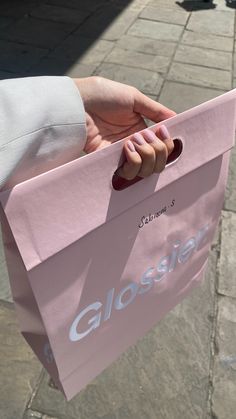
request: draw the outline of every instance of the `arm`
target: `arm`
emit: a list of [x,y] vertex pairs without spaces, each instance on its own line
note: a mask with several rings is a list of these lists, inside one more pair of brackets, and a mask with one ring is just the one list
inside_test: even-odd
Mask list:
[[85,112],[79,92],[73,80],[68,77],[34,77],[0,81],[0,189],[10,188],[15,184],[32,177],[79,157],[85,145],[86,137]]

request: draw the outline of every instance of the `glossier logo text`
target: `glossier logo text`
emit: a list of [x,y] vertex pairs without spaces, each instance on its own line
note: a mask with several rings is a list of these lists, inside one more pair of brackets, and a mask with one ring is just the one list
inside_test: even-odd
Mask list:
[[[111,317],[114,310],[120,311],[124,309],[129,305],[133,303],[136,298],[139,298],[150,292],[154,285],[165,279],[168,280],[169,275],[177,269],[179,264],[186,264],[200,248],[204,245],[207,235],[209,229],[209,225],[205,225],[197,231],[195,235],[182,242],[180,240],[176,240],[172,245],[169,253],[159,259],[157,263],[152,266],[147,268],[141,276],[139,282],[131,282],[119,291],[114,288],[108,290],[104,301],[96,301],[87,306],[77,315],[72,324],[69,331],[69,339],[74,342],[79,341],[83,339],[101,326],[101,324],[109,320]],[[81,323],[86,323],[86,325],[81,327]],[[86,319],[89,314],[88,322]]]

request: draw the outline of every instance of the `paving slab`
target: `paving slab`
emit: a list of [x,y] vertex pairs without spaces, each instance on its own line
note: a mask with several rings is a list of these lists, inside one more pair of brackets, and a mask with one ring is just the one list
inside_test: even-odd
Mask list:
[[[197,32],[202,33],[207,33],[219,35],[229,37],[234,37],[234,14],[223,11],[209,10],[201,10],[196,13],[192,13],[187,26],[187,29]],[[214,22],[214,24],[211,23]]]
[[159,419],[194,419],[205,417],[207,409],[208,388],[210,357],[210,346],[212,330],[216,257],[216,253],[212,250],[208,269],[205,280],[200,287],[194,290],[191,295],[180,304],[142,339],[102,373],[77,396],[71,401],[67,403],[59,391],[50,386],[48,375],[45,375],[29,408],[61,419],[108,419],[113,418],[126,419],[157,419],[157,411]]
[[0,300],[12,302],[12,298],[7,269],[5,260],[5,256],[3,247],[1,231],[1,227],[0,229]]
[[14,19],[13,19],[9,17],[1,17],[0,15],[0,30],[2,30],[14,22]]
[[181,25],[185,25],[187,21],[190,14],[186,12],[183,12],[182,9],[176,10],[173,14],[173,9],[166,6],[165,8],[161,7],[158,8],[149,6],[144,8],[140,15],[140,18],[156,21],[166,22],[169,23]]
[[[124,0],[123,2],[126,8],[126,10],[136,10],[140,12],[144,9],[144,8],[149,2],[149,0],[134,0],[130,1]],[[111,2],[115,2],[116,5],[117,1],[117,0],[111,0]],[[119,2],[120,4],[120,0],[118,0],[118,4]],[[122,0],[121,0],[121,4],[122,2]]]
[[236,299],[225,297],[219,297],[218,306],[218,316],[216,340],[216,346],[218,354],[215,357],[213,375],[213,383],[212,406],[213,417],[219,419],[235,419],[236,401],[235,395],[236,393]]
[[130,35],[124,35],[117,41],[116,46],[121,48],[133,51],[143,52],[144,53],[162,56],[172,57],[176,48],[176,44],[173,42],[168,42],[160,40],[156,40],[148,38],[142,38]]
[[6,265],[4,260],[1,260],[0,263],[0,302],[1,300],[5,301],[12,302],[12,296],[10,287],[8,274]]
[[212,50],[203,48],[185,45],[179,45],[177,49],[176,53],[174,57],[174,61],[199,65],[204,65],[204,66],[218,69],[227,70],[231,71],[232,67],[232,53],[228,52]]
[[9,72],[0,70],[0,80],[8,79],[17,77],[20,75],[17,73]]
[[154,72],[165,73],[168,69],[170,63],[171,57],[153,55],[139,52],[135,51],[126,50],[118,47],[115,47],[108,56],[103,60],[106,62],[119,64],[121,63],[125,66],[136,67],[142,69],[146,69]]
[[20,74],[30,69],[32,65],[37,65],[42,57],[48,54],[48,50],[46,49],[34,47],[13,42],[3,41],[0,40],[0,69],[11,72],[18,71]]
[[169,81],[165,81],[163,88],[159,97],[159,102],[172,109],[178,113],[182,112],[188,109],[198,105],[219,95],[224,93],[224,91],[195,86]]
[[0,38],[36,46],[50,49],[55,47],[66,38],[73,29],[73,25],[67,23],[55,22],[27,17],[27,16],[22,19],[16,22],[14,26],[6,29],[2,34],[1,32]]
[[1,390],[0,395],[0,415],[1,419],[21,419],[27,404],[38,381],[41,371],[41,366],[29,347],[25,342],[23,338],[20,334],[18,325],[12,304],[0,302],[0,343],[1,341],[0,350],[0,386]]
[[234,43],[234,38],[230,38],[216,35],[208,34],[206,35],[198,32],[194,32],[187,30],[185,30],[183,36],[181,40],[181,43],[198,47],[208,48],[211,49],[232,52]]
[[236,75],[236,49],[235,51],[236,46],[235,44],[235,46],[233,56],[233,76],[235,79]]
[[[235,189],[236,181],[236,146],[235,146],[231,153],[231,157],[229,171],[229,175],[226,189],[225,200],[224,209],[236,212],[236,187]],[[236,83],[235,86],[236,88]]]
[[108,2],[110,6],[117,7],[121,9],[124,9],[128,11],[131,10],[135,10],[139,12],[141,12],[144,8],[149,2],[149,0],[107,0],[107,4]]
[[91,12],[95,11],[97,9],[107,2],[107,0],[88,0],[84,1],[78,0],[47,0],[47,4],[55,5],[56,6],[60,6],[80,10],[87,10]]
[[[43,4],[38,7],[34,8],[30,13],[30,16],[47,20],[58,22],[66,23],[70,23],[75,25],[79,25],[80,24],[89,16],[89,12],[84,10],[77,10],[65,7],[60,7],[52,5],[47,4]],[[66,2],[65,5],[66,7]]]
[[158,73],[142,69],[122,66],[117,64],[109,63],[102,63],[98,68],[95,73],[96,74],[125,84],[132,85],[140,90],[145,93],[154,95],[158,95],[160,91],[163,82],[163,78]]
[[174,62],[171,67],[169,73],[167,77],[168,80],[179,81],[188,84],[217,88],[223,90],[231,90],[231,72],[218,69],[216,69],[195,65]]
[[166,8],[168,8],[172,10],[172,12],[176,12],[174,11],[185,13],[187,12],[177,4],[176,1],[170,0],[150,0],[148,4],[151,7],[155,7],[159,9]]
[[180,38],[183,31],[183,27],[179,25],[175,25],[162,22],[158,22],[142,19],[137,19],[128,31],[128,35],[133,35],[139,37],[146,37],[155,39],[160,40],[177,42]]
[[72,62],[80,60],[81,63],[86,64],[100,64],[114,47],[114,43],[110,41],[99,39],[94,41],[89,38],[84,37],[76,35],[71,35],[63,42],[50,54],[50,58],[54,58],[59,59],[62,61],[68,61]]
[[76,62],[66,70],[65,74],[70,77],[87,77],[92,76],[95,72],[98,65],[96,64],[85,64],[78,62],[77,64]]
[[236,298],[236,261],[235,254],[236,232],[236,213],[228,211],[223,211],[222,216],[221,246],[221,249],[219,261],[219,277],[217,289],[219,293],[227,296]]
[[13,18],[19,19],[28,13],[36,6],[40,4],[40,0],[31,0],[33,1],[28,0],[24,0],[20,1],[16,0],[11,0],[10,2],[7,0],[2,0],[1,3],[1,8],[0,10],[1,16],[6,16],[15,17]]
[[98,64],[83,64],[78,60],[73,60],[73,62],[70,62],[54,58],[48,57],[41,60],[39,64],[31,68],[31,70],[26,74],[31,76],[48,75],[67,75],[71,77],[87,77],[92,75],[98,66]]
[[82,24],[78,30],[74,34],[90,38],[95,39],[100,36],[103,40],[104,39],[112,41],[119,39],[128,29],[131,25],[136,19],[140,11],[134,10],[122,11],[118,8],[109,6],[104,6],[106,7],[100,9]]

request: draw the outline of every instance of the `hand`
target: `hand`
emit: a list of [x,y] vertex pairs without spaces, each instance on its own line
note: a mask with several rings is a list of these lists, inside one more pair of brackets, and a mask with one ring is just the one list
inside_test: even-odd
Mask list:
[[[89,153],[107,146],[116,141],[134,134],[131,139],[126,142],[124,146],[124,150],[126,157],[126,161],[119,170],[119,175],[127,179],[132,179],[137,176],[144,177],[148,176],[155,172],[159,172],[164,169],[168,155],[172,152],[174,145],[165,126],[163,126],[155,133],[146,127],[143,116],[155,122],[159,122],[175,115],[174,112],[149,98],[133,87],[116,82],[100,77],[91,77],[74,80],[80,92],[84,105],[86,113],[87,137],[85,148],[85,152]],[[142,134],[137,132],[143,130]]]

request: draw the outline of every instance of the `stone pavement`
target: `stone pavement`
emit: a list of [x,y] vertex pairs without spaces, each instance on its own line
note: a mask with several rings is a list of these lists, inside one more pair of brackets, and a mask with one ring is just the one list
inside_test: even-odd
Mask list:
[[[0,419],[56,418],[61,419],[236,419],[236,413],[236,226],[236,149],[232,156],[227,192],[219,230],[212,247],[206,279],[200,287],[134,346],[125,353],[70,402],[66,402],[60,392],[54,388],[47,375],[20,335],[12,303],[2,248],[0,248]],[[135,85],[146,94],[179,112],[212,98],[234,87],[236,78],[235,65],[235,9],[227,6],[224,0],[216,0],[212,3],[194,1],[176,2],[172,0],[16,0],[8,1],[2,0],[0,10],[0,79],[41,74],[66,74],[73,76],[101,75],[119,81]]]

